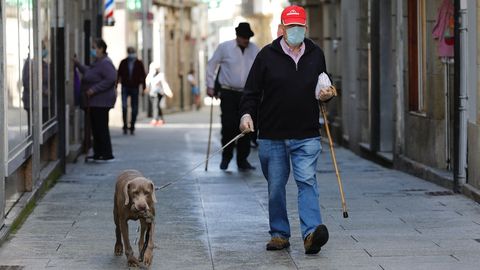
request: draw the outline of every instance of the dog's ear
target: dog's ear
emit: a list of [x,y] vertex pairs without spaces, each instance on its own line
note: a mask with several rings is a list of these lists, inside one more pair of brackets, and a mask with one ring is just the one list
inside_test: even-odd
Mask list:
[[155,192],[156,192],[154,184],[151,180],[150,183],[152,188],[152,192],[151,194],[153,202],[157,203],[155,202],[157,202]]
[[129,203],[129,194],[128,192],[130,181],[126,183],[123,190],[125,199],[125,205],[128,205]]

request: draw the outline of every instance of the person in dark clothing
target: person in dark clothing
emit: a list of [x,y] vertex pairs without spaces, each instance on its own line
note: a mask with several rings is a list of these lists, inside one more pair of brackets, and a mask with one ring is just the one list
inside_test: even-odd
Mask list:
[[[146,86],[145,82],[146,74],[143,63],[137,58],[135,50],[133,47],[128,47],[127,49],[128,57],[122,60],[119,66],[117,79],[117,83],[122,84],[122,105],[123,127],[124,134],[127,134],[128,128],[133,136],[135,129],[135,124],[138,112],[139,87],[142,85],[142,92]],[[128,127],[128,97],[130,97],[131,111],[130,127]]]
[[248,76],[240,105],[240,131],[255,131],[253,119],[257,120],[258,132],[259,156],[263,174],[268,182],[269,218],[271,239],[266,246],[266,250],[279,250],[289,247],[290,229],[286,206],[286,187],[291,167],[298,189],[298,209],[302,235],[306,254],[317,254],[329,238],[327,227],[322,222],[319,204],[319,194],[316,176],[316,166],[321,149],[319,129],[319,101],[328,101],[334,94],[323,86],[319,87],[320,78],[328,77],[323,51],[312,40],[305,38],[306,28],[306,11],[300,6],[291,6],[284,9],[281,16],[281,36],[262,49],[256,57]]
[[82,107],[87,109],[89,112],[91,127],[93,138],[93,156],[87,157],[96,160],[109,160],[114,159],[108,123],[109,121],[109,110],[114,107],[116,96],[115,83],[116,85],[116,70],[111,60],[106,53],[107,45],[100,37],[93,42],[91,52],[91,56],[95,59],[92,65],[89,66],[81,65],[75,57],[73,58],[75,65],[83,75],[81,82],[81,94],[85,97],[83,101]]
[[[216,95],[214,88],[215,84],[215,72],[219,65],[218,80],[220,87],[221,110],[222,138],[222,145],[225,145],[240,133],[238,128],[240,119],[239,110],[239,106],[240,100],[248,73],[258,51],[258,47],[248,40],[254,35],[248,23],[242,22],[235,28],[237,37],[233,40],[227,41],[219,45],[212,57],[208,62],[207,73],[207,94],[212,97]],[[244,170],[256,169],[248,162],[247,158],[250,152],[250,140],[249,136],[245,136],[236,141],[237,159],[237,165],[239,169]],[[231,144],[222,151],[222,160],[219,169],[226,170],[230,161],[233,156],[233,151],[235,147],[235,143]]]
[[[25,61],[22,70],[22,80],[23,90],[22,95],[23,107],[27,112],[28,132],[30,135],[31,129],[31,99],[32,95],[36,93],[36,90],[31,79],[39,74],[38,69],[35,64],[35,59],[31,59],[29,54]],[[42,87],[41,89],[42,95],[42,124],[49,120],[49,110],[52,110],[54,108],[49,108],[50,103],[49,100],[55,96],[49,83],[50,66],[47,61],[48,51],[44,41],[42,41],[42,79],[41,83]]]

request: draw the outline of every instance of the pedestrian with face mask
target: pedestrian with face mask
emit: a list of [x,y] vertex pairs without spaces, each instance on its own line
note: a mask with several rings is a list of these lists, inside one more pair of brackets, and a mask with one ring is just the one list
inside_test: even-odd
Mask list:
[[[105,161],[114,159],[109,128],[109,110],[113,108],[116,100],[116,92],[115,88],[117,72],[112,62],[107,53],[107,45],[103,39],[99,38],[94,40],[90,53],[94,61],[91,65],[81,65],[75,55],[73,59],[75,66],[82,73],[81,88],[81,96],[83,97],[81,107],[87,111],[86,115],[91,124],[91,132],[93,136],[93,156],[87,156],[86,160],[90,159],[102,161]],[[90,140],[89,135],[86,140]]]
[[327,70],[323,51],[311,40],[305,37],[307,27],[305,10],[299,6],[289,6],[283,10],[279,27],[279,37],[260,51],[253,64],[247,80],[240,105],[241,120],[240,131],[254,131],[255,127],[252,119],[256,119],[258,130],[258,150],[262,171],[268,183],[268,203],[271,240],[266,245],[266,250],[281,250],[290,247],[289,239],[291,235],[286,205],[286,186],[291,168],[298,188],[298,211],[302,236],[306,254],[316,254],[328,240],[329,236],[327,228],[323,223],[319,205],[319,190],[316,177],[317,162],[321,149],[319,129],[319,101],[327,101],[333,97],[333,93],[323,86],[317,92],[317,84],[320,78],[326,77]]
[[[139,91],[143,92],[146,87],[145,79],[146,75],[145,69],[143,64],[137,57],[135,49],[131,46],[127,48],[128,56],[124,59],[121,62],[118,69],[117,83],[122,84],[121,96],[122,100],[123,133],[126,134],[128,130],[130,130],[130,134],[134,136],[136,118],[138,113],[138,107]],[[131,112],[130,121],[130,126],[128,126],[128,98],[130,97]],[[140,86],[143,88],[140,90]]]
[[[239,110],[239,105],[249,70],[258,52],[258,47],[249,40],[254,34],[247,22],[242,22],[235,28],[236,34],[236,39],[224,42],[219,45],[211,58],[208,62],[207,71],[207,94],[211,97],[220,97],[221,103],[221,121],[222,127],[221,131],[222,137],[221,141],[223,146],[225,145],[240,133],[239,126],[240,117]],[[256,169],[248,162],[247,158],[250,152],[250,136],[244,136],[235,143],[231,144],[224,149],[222,153],[222,160],[220,164],[220,170],[226,170],[233,155],[234,148],[236,148],[236,160],[238,169],[243,170],[249,170]],[[218,69],[219,93],[215,93],[215,74]]]

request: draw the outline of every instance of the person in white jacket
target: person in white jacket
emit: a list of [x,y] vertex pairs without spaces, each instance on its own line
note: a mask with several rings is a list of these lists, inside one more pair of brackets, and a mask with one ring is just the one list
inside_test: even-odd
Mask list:
[[172,99],[173,94],[163,72],[161,72],[159,67],[155,65],[155,62],[150,64],[149,72],[146,78],[147,90],[149,94],[152,104],[156,104],[153,111],[153,118],[150,124],[156,126],[162,126],[165,122],[161,106],[161,101],[164,95]]

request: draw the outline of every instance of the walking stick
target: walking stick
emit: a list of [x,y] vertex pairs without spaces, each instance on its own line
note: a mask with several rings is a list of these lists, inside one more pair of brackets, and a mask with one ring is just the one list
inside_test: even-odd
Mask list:
[[205,164],[205,171],[209,170],[208,169],[208,158],[210,154],[211,140],[212,127],[213,111],[213,98],[214,100],[213,96],[211,99],[210,112],[210,116],[209,133],[208,142],[206,158],[207,157]]
[[90,110],[89,101],[89,97],[87,96],[85,97],[86,103],[86,108],[85,113],[86,117],[85,121],[84,144],[84,148],[85,158],[84,162],[87,163],[89,159],[88,154],[89,150],[91,146],[91,127],[90,114],[91,114]]
[[343,186],[341,181],[339,172],[333,147],[333,143],[332,141],[328,123],[328,119],[327,119],[325,106],[324,104],[319,102],[320,109],[322,113],[324,119],[325,127],[327,135],[329,142],[330,151],[338,183],[340,193],[343,212],[343,216],[344,218],[348,218],[348,213],[343,190]]

